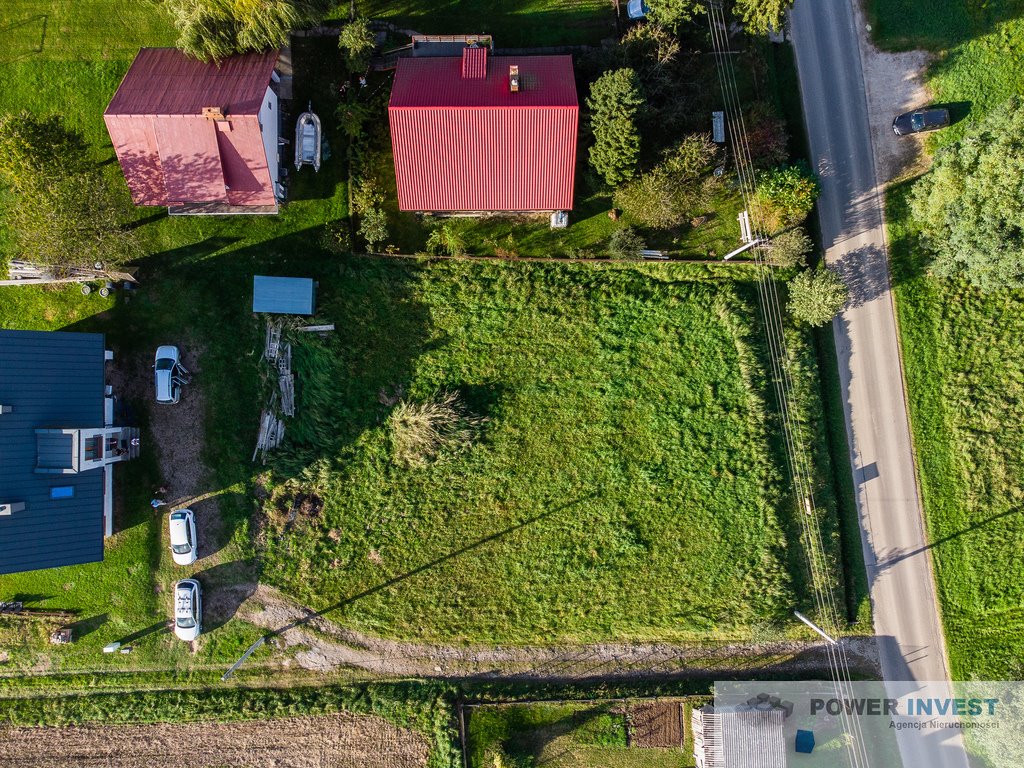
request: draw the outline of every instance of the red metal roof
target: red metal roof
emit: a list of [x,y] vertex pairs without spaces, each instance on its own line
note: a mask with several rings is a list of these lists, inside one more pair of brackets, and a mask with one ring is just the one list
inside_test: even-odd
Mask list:
[[462,77],[465,79],[480,79],[486,77],[487,67],[487,47],[468,46],[464,49],[462,57]]
[[258,114],[262,99],[278,57],[277,51],[232,56],[217,64],[197,60],[171,48],[142,48],[133,62],[105,113],[109,115],[120,114],[199,115],[204,107],[221,107],[228,114]]
[[[578,123],[578,106],[571,56],[539,56],[531,57],[496,57],[487,62],[486,78],[462,79],[462,58],[400,59],[391,98],[389,113],[400,209],[430,211],[535,211],[572,209]],[[519,66],[521,89],[515,94],[509,91],[508,67]]]
[[[135,204],[139,205],[176,205],[188,203],[216,202],[244,206],[276,205],[269,165],[263,138],[258,116],[276,60],[276,53],[254,54],[229,58],[218,66],[191,59],[173,49],[142,49],[103,116]],[[216,122],[202,116],[203,107],[221,107],[228,119]]]

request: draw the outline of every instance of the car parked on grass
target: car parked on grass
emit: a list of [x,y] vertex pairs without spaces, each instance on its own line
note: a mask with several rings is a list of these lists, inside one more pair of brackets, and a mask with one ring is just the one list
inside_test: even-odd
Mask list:
[[157,402],[163,404],[179,403],[182,385],[188,382],[188,372],[180,363],[180,352],[176,346],[166,345],[158,348],[156,352],[154,365],[155,373],[155,389]]
[[893,120],[893,131],[898,136],[935,130],[948,126],[950,122],[949,110],[943,108],[917,110],[899,115]]
[[177,637],[185,641],[193,641],[201,634],[202,626],[201,585],[194,579],[183,579],[176,583],[174,593],[174,607],[175,613],[174,632]]
[[187,508],[172,511],[169,517],[169,529],[172,557],[175,563],[181,565],[189,565],[197,560],[197,543],[195,522],[193,512]]

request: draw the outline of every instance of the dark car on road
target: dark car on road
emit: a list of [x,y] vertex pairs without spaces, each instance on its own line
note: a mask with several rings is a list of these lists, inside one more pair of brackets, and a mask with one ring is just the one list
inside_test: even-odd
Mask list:
[[948,110],[943,108],[917,110],[902,114],[896,117],[893,122],[893,130],[896,135],[905,135],[939,129],[950,125],[950,116]]

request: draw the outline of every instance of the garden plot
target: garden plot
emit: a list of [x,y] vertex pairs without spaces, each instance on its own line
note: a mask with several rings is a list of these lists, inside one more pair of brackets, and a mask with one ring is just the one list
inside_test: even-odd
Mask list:
[[102,726],[91,725],[66,728],[0,728],[0,763],[7,768],[49,768],[56,765],[72,765],[84,768],[175,768],[186,765],[196,768],[245,768],[272,765],[279,768],[417,768],[426,764],[428,749],[425,739],[413,731],[395,726],[375,717],[341,714],[335,715],[225,724],[203,723]]

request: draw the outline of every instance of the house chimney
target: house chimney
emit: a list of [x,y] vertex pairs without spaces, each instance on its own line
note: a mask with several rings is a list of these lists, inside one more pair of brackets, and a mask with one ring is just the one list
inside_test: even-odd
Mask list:
[[224,110],[220,107],[202,107],[202,116],[208,120],[217,121],[223,121],[227,119]]
[[511,65],[509,68],[509,85],[511,93],[515,93],[519,92],[520,86],[520,82],[519,69],[518,65]]
[[463,50],[462,63],[462,79],[482,79],[486,78],[487,65],[487,48],[479,46],[474,43]]

